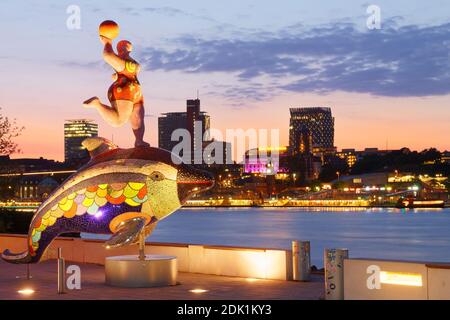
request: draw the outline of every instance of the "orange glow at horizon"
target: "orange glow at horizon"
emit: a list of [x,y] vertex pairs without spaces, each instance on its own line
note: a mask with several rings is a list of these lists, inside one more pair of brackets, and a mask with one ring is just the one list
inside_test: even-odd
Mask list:
[[[408,147],[414,150],[422,150],[426,148],[435,147],[442,151],[450,149],[450,143],[444,138],[450,136],[450,113],[443,106],[450,104],[450,95],[424,98],[398,98],[376,97],[368,95],[337,92],[327,95],[287,93],[263,102],[250,102],[241,108],[232,107],[223,99],[213,96],[201,96],[201,109],[211,115],[211,127],[220,130],[225,138],[226,129],[279,129],[280,146],[288,145],[289,107],[308,106],[330,106],[335,120],[335,145],[338,149],[347,148],[362,149],[366,147],[377,147],[381,149],[398,149],[402,147]],[[2,109],[2,113],[11,118],[16,118],[19,125],[25,125],[23,133],[16,140],[22,150],[22,154],[14,154],[11,158],[42,157],[50,159],[63,160],[64,156],[63,124],[65,119],[87,118],[92,119],[99,124],[99,134],[115,142],[122,147],[131,147],[133,138],[128,124],[119,129],[109,127],[93,110],[83,109],[77,100],[68,103],[66,108],[48,107],[45,101],[38,101],[34,104],[29,103],[30,97],[23,97],[24,101],[11,103]],[[144,93],[148,97],[146,101],[146,113],[153,117],[146,117],[146,137],[152,146],[157,146],[157,116],[162,112],[185,111],[185,99],[170,100]],[[234,160],[240,161],[242,156]]]

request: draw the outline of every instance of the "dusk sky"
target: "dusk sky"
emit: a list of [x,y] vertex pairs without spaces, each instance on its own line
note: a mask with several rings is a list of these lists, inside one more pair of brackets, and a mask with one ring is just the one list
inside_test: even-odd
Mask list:
[[[104,20],[115,20],[121,27],[119,38],[130,40],[134,46],[133,56],[142,66],[140,79],[145,99],[146,115],[146,138],[153,146],[157,146],[157,116],[164,112],[185,111],[185,99],[195,98],[199,89],[202,109],[210,114],[212,127],[222,130],[238,128],[280,128],[281,144],[288,144],[289,107],[310,106],[331,106],[335,121],[335,144],[339,149],[373,147],[396,149],[404,146],[420,150],[431,147],[450,150],[450,0],[346,1],[299,1],[234,0],[224,1],[94,1],[9,1],[1,0],[0,11],[1,50],[0,105],[2,112],[26,127],[18,142],[23,152],[14,157],[43,157],[63,160],[63,124],[65,119],[88,118],[98,122],[101,135],[124,147],[132,146],[134,139],[128,124],[119,130],[109,127],[94,110],[82,108],[82,101],[96,95],[107,103],[106,92],[111,83],[112,69],[102,61],[102,45],[98,39],[98,24]],[[381,7],[381,30],[368,30],[366,9],[371,3]],[[66,26],[68,5],[78,5],[81,10],[81,30],[69,30]]]

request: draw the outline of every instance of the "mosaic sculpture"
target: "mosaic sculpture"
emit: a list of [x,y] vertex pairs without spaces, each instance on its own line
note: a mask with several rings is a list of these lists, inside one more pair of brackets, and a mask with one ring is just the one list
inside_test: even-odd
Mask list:
[[3,260],[13,263],[37,263],[53,239],[62,233],[73,232],[81,232],[113,235],[105,244],[108,249],[137,243],[149,235],[158,222],[177,210],[192,194],[209,189],[215,183],[210,174],[185,164],[174,164],[173,160],[175,156],[166,150],[149,147],[140,147],[122,150],[104,138],[87,138],[82,145],[91,153],[91,161],[70,177],[39,207],[32,220],[28,236],[28,250],[20,254],[13,254],[6,250],[2,255]]
[[103,104],[98,97],[94,96],[83,103],[86,108],[95,108],[107,123],[114,127],[119,127],[129,121],[135,136],[135,146],[149,146],[149,144],[143,140],[145,130],[144,119],[144,98],[142,94],[140,83],[137,77],[140,70],[140,64],[130,57],[133,47],[130,41],[124,40],[117,42],[117,55],[114,51],[111,41],[119,35],[119,27],[114,21],[106,20],[100,24],[99,29],[100,42],[104,45],[103,54],[104,61],[114,69],[113,82],[108,91],[108,98],[110,102],[110,106]]
[[35,263],[39,261],[54,238],[63,233],[80,232],[113,235],[105,244],[108,249],[138,242],[140,246],[139,259],[145,259],[144,249],[145,239],[152,231],[158,222],[176,210],[193,194],[210,188],[215,182],[209,174],[182,163],[180,159],[166,150],[151,147],[143,141],[144,131],[144,114],[143,99],[137,75],[139,71],[139,64],[128,55],[132,49],[131,43],[125,40],[119,42],[117,46],[118,54],[113,53],[112,40],[119,35],[119,27],[115,22],[106,20],[99,25],[99,34],[104,47],[103,58],[115,69],[114,82],[107,93],[112,106],[103,105],[96,96],[84,102],[85,107],[95,107],[107,122],[114,126],[120,126],[130,119],[135,137],[135,149],[121,149],[107,140],[99,137],[86,139],[82,144],[91,153],[91,161],[70,177],[41,204],[32,219],[28,236],[28,250],[19,254],[13,254],[7,250],[1,255],[5,261],[13,263]]

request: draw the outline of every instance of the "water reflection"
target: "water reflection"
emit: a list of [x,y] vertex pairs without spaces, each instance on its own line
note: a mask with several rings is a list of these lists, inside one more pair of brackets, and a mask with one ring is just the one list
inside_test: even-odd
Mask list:
[[160,222],[154,233],[148,240],[154,241],[190,243],[277,248],[290,248],[291,240],[310,240],[312,261],[316,266],[322,266],[323,249],[327,247],[349,247],[351,257],[362,257],[409,260],[440,261],[450,261],[450,209],[419,209],[367,208],[206,208],[188,208],[180,210],[167,219]]
[[[391,259],[432,261],[442,262],[450,261],[450,208],[418,209],[371,208],[337,208],[186,208],[180,210],[165,220],[161,221],[149,240],[154,241],[257,247],[280,248],[289,249],[292,240],[310,240],[312,261],[316,266],[322,266],[323,249],[329,247],[348,247],[352,257],[365,257]],[[0,210],[0,233],[26,233],[33,213],[33,208],[24,211],[12,210]],[[82,235],[86,237],[107,238],[110,236]]]

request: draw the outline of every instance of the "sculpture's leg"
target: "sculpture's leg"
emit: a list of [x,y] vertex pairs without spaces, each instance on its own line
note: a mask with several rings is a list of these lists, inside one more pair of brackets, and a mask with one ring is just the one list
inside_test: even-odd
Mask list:
[[134,105],[132,113],[130,119],[131,126],[133,130],[133,132],[135,136],[135,147],[147,146],[151,146],[148,143],[143,140],[145,131],[145,126],[144,119],[145,113],[144,106],[142,102],[139,102]]
[[111,107],[107,105],[101,103],[97,97],[93,97],[83,102],[83,105],[87,107],[96,108],[104,120],[114,127],[119,127],[126,123],[130,117],[133,111],[133,102],[126,100],[119,100],[111,101]]
[[148,236],[152,233],[155,228],[157,224],[157,222],[156,220],[152,220],[152,223],[148,224],[142,231],[140,235],[139,242],[139,258],[142,260],[146,259],[145,258],[145,241]]

